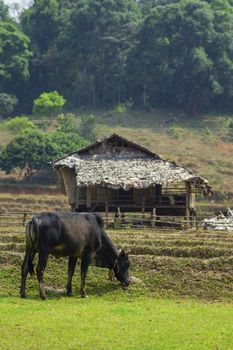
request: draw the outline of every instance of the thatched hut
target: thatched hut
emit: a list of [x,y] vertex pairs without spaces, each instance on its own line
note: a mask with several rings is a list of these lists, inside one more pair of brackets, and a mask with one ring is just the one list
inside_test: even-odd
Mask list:
[[54,166],[57,172],[60,184],[63,191],[68,197],[69,203],[74,211],[121,212],[152,212],[159,216],[165,215],[170,216],[185,216],[188,220],[195,212],[195,193],[200,192],[207,194],[211,193],[211,188],[207,180],[199,176],[194,175],[191,171],[173,162],[165,160],[158,155],[147,149],[118,135],[114,134],[107,138],[82,149],[74,152],[65,157],[54,162]]

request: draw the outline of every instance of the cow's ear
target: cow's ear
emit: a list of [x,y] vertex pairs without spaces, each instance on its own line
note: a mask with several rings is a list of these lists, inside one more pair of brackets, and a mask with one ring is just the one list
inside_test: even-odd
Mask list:
[[126,253],[125,253],[124,249],[120,249],[118,256],[120,258],[121,258],[125,257]]

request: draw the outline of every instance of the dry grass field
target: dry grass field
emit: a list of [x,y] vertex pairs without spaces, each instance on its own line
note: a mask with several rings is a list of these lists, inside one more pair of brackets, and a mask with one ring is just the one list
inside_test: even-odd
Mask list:
[[[107,230],[118,248],[124,247],[130,254],[133,272],[144,281],[143,293],[148,293],[159,296],[165,295],[182,296],[189,296],[212,300],[230,300],[233,296],[232,272],[233,256],[233,232],[204,231],[201,227],[198,231],[175,230],[171,229],[163,230],[156,228],[145,227],[144,229],[118,228]],[[29,211],[26,221],[35,213],[52,210],[69,210],[65,197],[60,195],[14,195],[1,193],[0,198],[0,206],[1,210],[0,221],[0,265],[21,264],[24,250],[24,240],[23,211]],[[54,283],[62,287],[55,279]]]
[[[177,162],[192,169],[199,174],[207,178],[216,191],[220,191],[223,197],[227,197],[226,193],[233,193],[233,165],[232,158],[233,150],[232,133],[229,125],[233,120],[233,116],[225,115],[206,115],[192,117],[179,112],[171,111],[152,110],[148,112],[139,110],[118,112],[113,110],[97,110],[93,111],[86,111],[85,114],[93,113],[96,117],[97,121],[97,138],[103,138],[115,132],[140,144],[148,148],[166,158]],[[4,145],[13,137],[3,128],[1,122],[0,127],[0,146]],[[165,127],[161,126],[162,121],[171,119],[176,117],[176,122],[172,125]],[[54,120],[45,131],[50,132],[53,130]],[[80,116],[85,112],[80,112],[77,116],[77,126],[80,122]]]

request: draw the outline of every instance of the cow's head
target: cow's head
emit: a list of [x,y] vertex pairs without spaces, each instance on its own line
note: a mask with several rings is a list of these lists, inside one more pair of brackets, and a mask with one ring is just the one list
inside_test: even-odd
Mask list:
[[115,276],[121,283],[122,285],[127,286],[129,285],[129,277],[128,270],[130,265],[128,257],[128,255],[124,250],[120,250],[120,251],[117,258],[113,268]]

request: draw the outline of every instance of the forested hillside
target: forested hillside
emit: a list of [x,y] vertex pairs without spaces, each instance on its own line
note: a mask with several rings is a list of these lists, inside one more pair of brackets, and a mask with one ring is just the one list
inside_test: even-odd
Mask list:
[[233,2],[229,0],[204,1],[200,0],[101,0],[34,0],[15,19],[4,0],[0,1],[0,169],[7,173],[18,172],[22,178],[25,174],[31,176],[34,172],[47,167],[53,158],[62,156],[95,140],[117,132],[163,155],[193,169],[201,175],[207,177],[217,190],[224,192],[232,192],[233,88]]
[[34,0],[29,8],[24,10],[17,22],[10,16],[6,5],[0,0],[0,40],[1,44],[0,63],[0,93],[15,94],[18,100],[18,111],[23,113],[31,111],[33,100],[43,92],[56,90],[66,98],[69,106],[78,107],[105,107],[129,101],[135,105],[149,108],[155,106],[172,106],[182,108],[194,114],[202,110],[208,111],[214,109],[221,110],[232,107],[233,83],[233,1],[223,0],[208,1],[194,0],[167,1],[163,0],[117,0],[80,0],[76,1],[56,0]]

